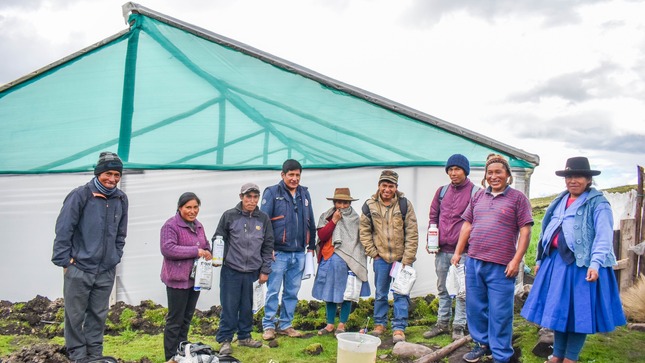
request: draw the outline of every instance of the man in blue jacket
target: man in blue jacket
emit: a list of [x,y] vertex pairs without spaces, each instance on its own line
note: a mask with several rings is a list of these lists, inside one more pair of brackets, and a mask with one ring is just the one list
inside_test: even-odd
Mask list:
[[52,260],[54,264],[63,268],[64,276],[64,334],[66,348],[71,362],[84,362],[103,355],[103,333],[109,307],[109,298],[114,284],[116,266],[121,260],[127,232],[128,210],[128,200],[126,194],[117,188],[123,168],[122,162],[116,154],[109,152],[102,152],[94,171],[95,177],[86,184],[71,191],[65,199],[56,223]]
[[[274,239],[274,260],[271,272],[268,279],[265,306],[265,315],[263,319],[263,340],[271,340],[275,338],[277,324],[277,333],[291,337],[302,337],[301,333],[293,328],[292,324],[305,264],[305,248],[312,254],[315,248],[315,235],[316,231],[310,195],[307,188],[300,185],[302,166],[297,160],[289,159],[283,163],[281,175],[282,179],[278,184],[265,189],[260,209],[269,216],[272,223]],[[282,300],[280,306],[279,319],[277,319],[278,311],[278,296],[282,287]]]

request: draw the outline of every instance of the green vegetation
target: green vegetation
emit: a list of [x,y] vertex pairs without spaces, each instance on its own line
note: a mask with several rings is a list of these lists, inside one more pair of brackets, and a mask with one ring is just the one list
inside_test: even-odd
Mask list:
[[[333,335],[317,336],[316,331],[325,325],[325,305],[317,301],[298,301],[294,323],[295,327],[304,331],[311,338],[305,339],[294,339],[281,336],[277,338],[278,347],[270,349],[266,343],[261,349],[233,346],[233,356],[244,362],[271,362],[278,363],[301,362],[315,363],[336,361],[337,341]],[[138,362],[144,357],[155,363],[163,363],[163,334],[144,334],[133,328],[133,321],[142,319],[150,325],[162,328],[167,309],[150,301],[145,301],[145,311],[138,313],[126,306],[108,316],[108,330],[119,335],[105,335],[105,354],[116,357],[127,362]],[[611,362],[645,362],[645,351],[640,348],[645,340],[645,332],[631,331],[623,326],[611,333],[590,335],[584,347],[579,361],[588,363]],[[405,333],[409,342],[420,343],[435,347],[442,347],[451,343],[450,335],[442,335],[428,340],[421,336],[436,320],[438,301],[433,295],[411,299],[409,326]],[[517,315],[514,322],[514,330],[517,347],[521,349],[523,363],[541,363],[545,359],[534,356],[531,352],[538,339],[538,327]],[[189,339],[219,348],[219,344],[215,341],[214,332],[219,323],[219,313],[203,312],[194,315]],[[22,348],[43,342],[64,345],[64,339],[59,336],[49,339],[32,335],[0,336],[0,358]],[[525,258],[526,263],[531,269],[534,265],[538,238],[545,209],[555,196],[531,199],[535,224],[532,230],[531,242]],[[367,321],[373,315],[373,297],[356,303],[347,325],[348,331],[355,331],[367,325],[370,330],[373,326],[373,321]],[[63,330],[63,308],[56,312],[56,323],[45,325],[45,336],[53,336]],[[405,361],[391,356],[392,348],[378,349],[379,362],[399,363]],[[261,320],[263,309],[255,314],[253,338],[261,340]],[[0,325],[15,324],[29,328],[25,323],[2,319]],[[635,188],[635,186],[627,186],[606,191],[621,192]],[[14,305],[14,311],[23,310],[25,303]],[[322,347],[322,352],[317,356],[318,344]]]

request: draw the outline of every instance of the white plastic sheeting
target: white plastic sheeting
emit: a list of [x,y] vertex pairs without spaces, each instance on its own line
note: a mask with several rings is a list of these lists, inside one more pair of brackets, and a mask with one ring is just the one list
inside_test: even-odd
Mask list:
[[[163,223],[175,213],[177,198],[185,191],[195,192],[201,199],[202,205],[198,219],[204,224],[208,238],[212,237],[221,214],[239,201],[240,185],[251,180],[263,189],[280,181],[280,171],[233,171],[153,170],[140,173],[126,173],[120,186],[128,195],[130,203],[128,234],[123,260],[117,269],[116,300],[135,305],[148,299],[165,306],[167,302],[165,287],[159,278],[162,259],[159,249],[159,232]],[[89,173],[76,174],[56,174],[5,176],[0,177],[0,188],[4,192],[0,202],[0,230],[3,262],[0,266],[0,300],[27,301],[39,295],[54,299],[62,296],[62,270],[50,263],[55,222],[64,198],[73,188],[90,180],[94,176]],[[399,188],[413,203],[419,222],[420,243],[415,266],[419,274],[411,295],[420,296],[436,292],[436,276],[434,270],[434,257],[427,254],[424,248],[430,201],[436,189],[449,181],[443,167],[411,167],[394,169],[399,173]],[[310,190],[316,220],[332,203],[325,198],[333,196],[334,187],[349,187],[354,197],[360,199],[352,205],[359,213],[362,202],[376,192],[381,168],[356,168],[352,169],[317,170],[304,169],[301,182]],[[212,290],[202,292],[198,306],[200,310],[219,304],[219,271],[217,271]],[[311,299],[312,279],[303,281],[299,299]],[[520,171],[514,171],[517,189],[524,190],[528,184]],[[482,169],[471,170],[471,180],[478,185],[482,179]],[[370,265],[370,285],[374,274]]]

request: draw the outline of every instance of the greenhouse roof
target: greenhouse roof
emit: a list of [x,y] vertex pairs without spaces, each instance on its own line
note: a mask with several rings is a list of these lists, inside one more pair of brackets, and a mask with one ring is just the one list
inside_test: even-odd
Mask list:
[[366,166],[422,166],[443,165],[450,155],[458,152],[467,156],[474,166],[482,166],[490,151],[508,156],[513,167],[533,168],[539,164],[539,157],[358,88],[330,78],[262,51],[133,3],[122,6],[130,28],[15,81],[0,87],[0,121],[4,130],[0,134],[0,150],[6,156],[0,160],[0,174],[14,174],[91,171],[100,151],[108,150],[118,152],[128,169],[211,169],[216,170],[279,169],[286,158],[298,159],[306,168],[344,168]]

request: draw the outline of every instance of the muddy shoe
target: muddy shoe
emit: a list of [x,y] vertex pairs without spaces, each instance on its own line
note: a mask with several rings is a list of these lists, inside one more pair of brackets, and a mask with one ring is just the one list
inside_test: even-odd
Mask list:
[[401,330],[395,330],[393,333],[393,343],[395,344],[399,342],[404,342],[405,340],[405,335],[403,331]]
[[288,328],[283,330],[279,330],[277,333],[281,335],[285,335],[289,337],[295,338],[299,338],[302,337],[302,333],[296,330],[292,327],[290,327]]
[[222,343],[219,350],[219,354],[222,355],[231,355],[232,353],[232,349],[231,342],[227,341],[226,341]]
[[276,336],[275,331],[274,329],[268,329],[263,332],[262,337],[263,340],[267,340],[267,341],[275,339]]
[[427,339],[432,338],[436,336],[449,333],[449,328],[447,324],[438,323],[434,325],[432,329],[423,333],[423,337]]
[[375,325],[373,330],[369,332],[369,334],[377,337],[381,336],[385,331],[385,326],[383,325]]
[[251,339],[253,338],[248,338],[246,339],[238,340],[238,346],[244,346],[254,348],[259,348],[262,346],[262,342],[255,340]]
[[452,338],[453,340],[457,340],[465,337],[465,327],[458,325],[454,325],[456,326],[453,326]]

